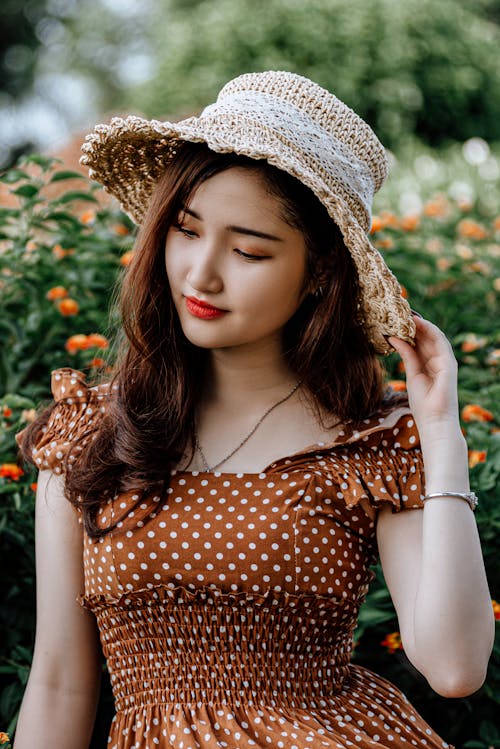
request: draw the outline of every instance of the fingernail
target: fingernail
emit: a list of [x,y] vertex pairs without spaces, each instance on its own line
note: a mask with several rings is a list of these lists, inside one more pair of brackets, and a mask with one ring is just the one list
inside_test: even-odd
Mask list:
[[423,316],[418,312],[412,309],[411,310],[411,314],[419,318],[423,319]]

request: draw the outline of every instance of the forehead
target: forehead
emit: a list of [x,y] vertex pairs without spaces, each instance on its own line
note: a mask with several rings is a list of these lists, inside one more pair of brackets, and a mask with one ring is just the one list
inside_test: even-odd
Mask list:
[[230,217],[232,224],[237,216],[245,217],[247,221],[266,221],[286,223],[283,213],[283,206],[279,199],[271,193],[264,177],[256,170],[238,167],[233,167],[216,174],[198,185],[185,202],[185,207],[199,213],[204,220],[205,214],[209,209],[211,215],[206,218],[214,217]]

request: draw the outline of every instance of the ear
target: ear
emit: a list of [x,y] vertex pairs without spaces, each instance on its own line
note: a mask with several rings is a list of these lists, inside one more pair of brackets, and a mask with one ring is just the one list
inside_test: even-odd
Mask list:
[[308,282],[307,289],[307,293],[312,295],[316,297],[321,297],[327,284],[329,279],[329,275],[325,272],[320,271],[312,275]]

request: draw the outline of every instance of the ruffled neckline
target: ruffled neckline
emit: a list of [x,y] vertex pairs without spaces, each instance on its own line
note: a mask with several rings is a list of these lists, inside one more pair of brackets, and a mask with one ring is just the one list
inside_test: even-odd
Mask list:
[[[374,415],[359,422],[347,421],[343,424],[333,439],[326,442],[310,444],[293,453],[275,458],[260,471],[206,472],[207,476],[223,477],[224,475],[235,476],[258,476],[280,469],[285,469],[293,463],[326,453],[335,448],[368,441],[372,436],[394,428],[404,416],[411,416],[410,408],[406,405],[401,405],[394,408],[389,404]],[[111,389],[117,389],[117,384],[111,387],[109,383],[101,383],[89,387],[84,373],[69,367],[65,367],[52,371],[51,388],[55,401],[71,404],[79,402],[86,404],[93,400],[102,401],[109,398]],[[171,475],[179,477],[187,476],[206,475],[204,471],[174,470]],[[413,422],[407,427],[414,427]],[[419,444],[417,439],[413,446]]]

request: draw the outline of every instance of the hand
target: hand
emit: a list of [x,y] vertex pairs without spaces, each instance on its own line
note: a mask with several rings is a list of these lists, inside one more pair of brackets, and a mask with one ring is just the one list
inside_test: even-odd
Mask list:
[[437,436],[435,427],[444,426],[459,428],[459,419],[457,385],[457,363],[450,343],[438,327],[426,320],[415,316],[416,332],[415,347],[395,337],[389,337],[388,341],[400,355],[405,365],[409,403],[421,436],[425,433]]

